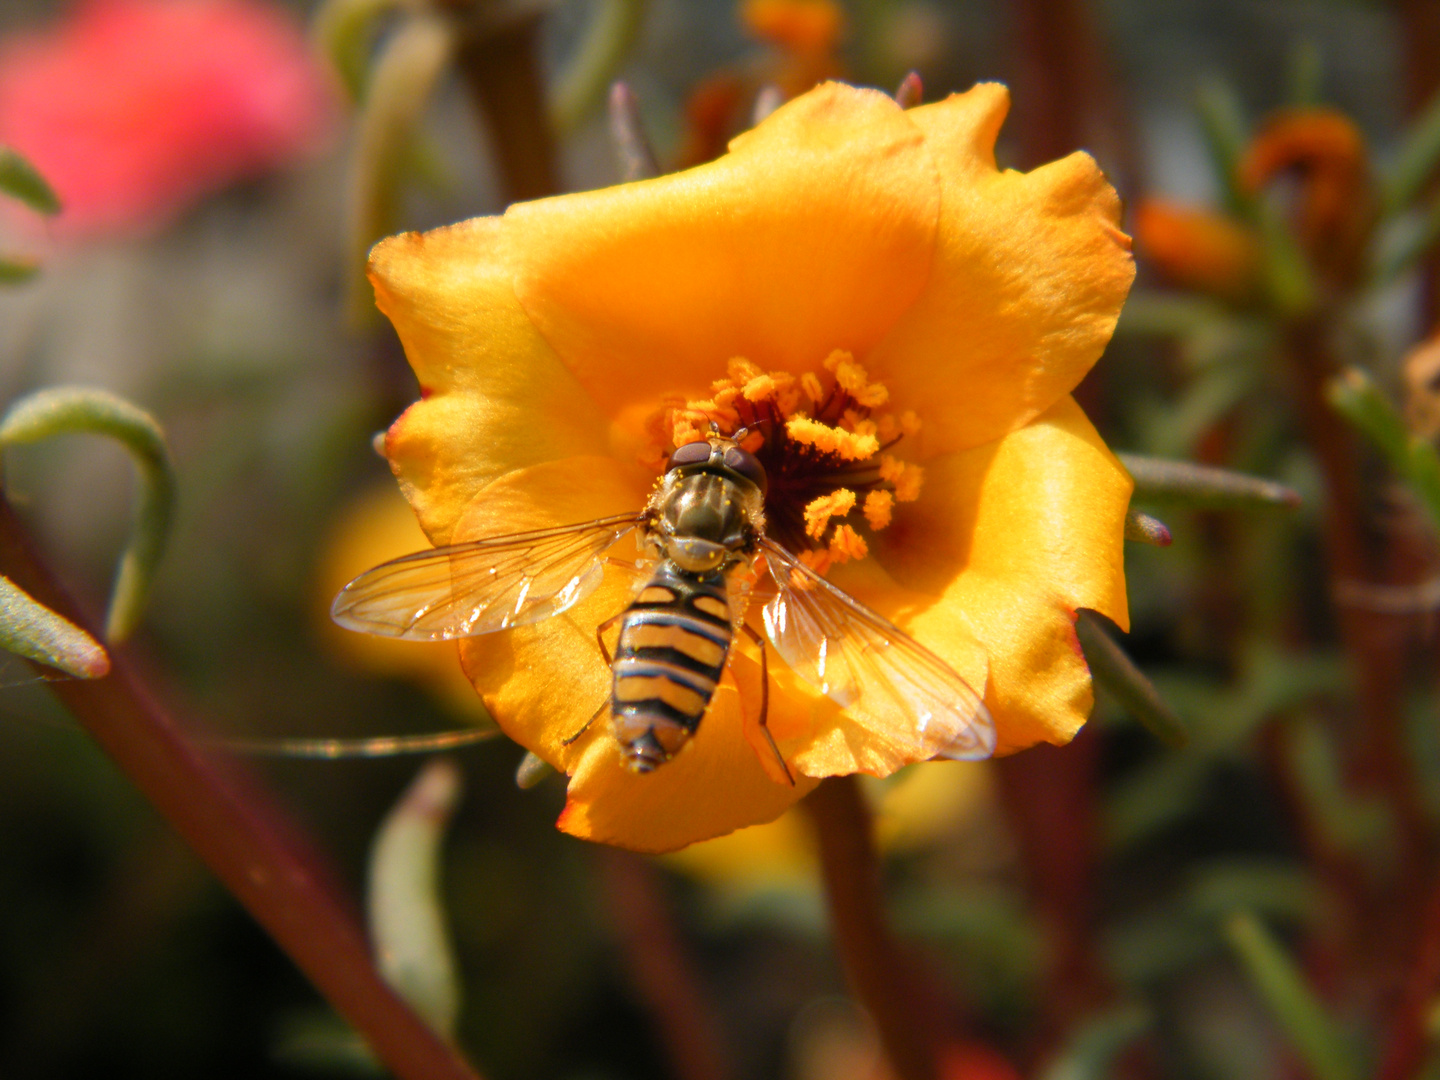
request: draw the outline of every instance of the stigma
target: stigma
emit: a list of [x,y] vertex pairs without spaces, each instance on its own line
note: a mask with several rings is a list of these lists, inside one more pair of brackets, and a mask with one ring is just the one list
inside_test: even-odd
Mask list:
[[713,432],[728,436],[743,432],[741,445],[761,462],[770,481],[765,503],[767,532],[820,574],[834,565],[866,557],[870,548],[866,539],[891,523],[895,504],[917,500],[923,483],[923,468],[890,452],[901,440],[920,431],[920,419],[910,410],[897,415],[886,409],[890,397],[884,382],[872,381],[850,352],[836,349],[815,369],[802,372],[765,371],[743,356],[730,359],[725,377],[712,383],[709,399],[666,401],[649,423],[652,441],[642,461],[659,469],[677,447],[706,438]]

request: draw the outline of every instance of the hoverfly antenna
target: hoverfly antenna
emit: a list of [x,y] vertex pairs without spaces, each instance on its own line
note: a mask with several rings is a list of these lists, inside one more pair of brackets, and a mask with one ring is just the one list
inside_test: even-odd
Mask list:
[[709,423],[710,432],[715,435],[720,435],[721,433],[720,427],[716,421],[712,419]]
[[749,434],[749,426],[741,426],[732,433],[730,439],[737,443],[743,441]]

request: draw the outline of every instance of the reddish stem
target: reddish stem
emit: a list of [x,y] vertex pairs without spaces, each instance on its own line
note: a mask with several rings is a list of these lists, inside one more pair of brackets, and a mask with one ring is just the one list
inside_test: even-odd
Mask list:
[[1408,1080],[1419,1075],[1431,1043],[1425,1020],[1440,986],[1440,878],[1436,879],[1425,907],[1424,920],[1412,968],[1404,987],[1376,1080]]
[[1043,1001],[1044,1014],[1034,1049],[1035,1060],[1044,1060],[1077,1021],[1110,996],[1093,950],[1093,881],[1097,842],[1095,783],[1099,746],[1098,735],[1088,727],[1067,747],[1040,745],[997,762],[1007,816],[1017,835],[1028,879],[1028,886],[1050,944],[1051,961]]
[[[1337,614],[1343,645],[1355,668],[1359,693],[1360,728],[1355,763],[1356,778],[1365,789],[1385,794],[1395,808],[1399,825],[1402,865],[1411,872],[1410,887],[1425,871],[1427,847],[1425,818],[1404,744],[1401,711],[1404,676],[1410,657],[1407,620],[1389,613],[1370,611],[1354,605],[1341,605]],[[1326,350],[1323,326],[1307,323],[1292,327],[1287,341],[1301,425],[1325,480],[1324,533],[1331,586],[1342,582],[1366,584],[1387,582],[1385,540],[1368,528],[1370,517],[1362,491],[1360,446],[1353,432],[1325,400],[1325,383],[1335,369]],[[1419,892],[1412,887],[1405,891],[1414,898]]]
[[500,171],[506,202],[532,199],[554,194],[559,190],[558,171],[538,54],[541,15],[526,16],[496,26],[484,18],[499,18],[489,7],[456,3],[457,9],[474,11],[475,27],[463,30],[457,48],[456,61],[477,110],[484,119]]
[[[380,1059],[399,1076],[412,1080],[477,1080],[477,1074],[397,997],[374,971],[366,939],[350,909],[336,899],[318,860],[266,796],[230,763],[201,754],[154,701],[125,654],[113,654],[111,675],[101,680],[53,682],[50,688],[138,788],[332,1004],[364,1036]],[[30,548],[9,503],[0,496],[0,572],[45,605],[84,627],[87,623]]]
[[822,870],[837,948],[851,988],[875,1021],[882,1046],[899,1080],[937,1080],[939,1055],[943,1044],[945,1005],[904,953],[891,932],[886,917],[877,857],[873,841],[871,813],[854,775],[828,778],[801,804],[808,811],[817,837]]
[[632,853],[603,847],[595,852],[608,895],[612,925],[618,934],[620,947],[637,989],[656,1022],[659,1039],[666,1048],[675,1076],[683,1080],[723,1080],[729,1074],[711,1007],[702,992],[680,938],[658,873],[643,857]]

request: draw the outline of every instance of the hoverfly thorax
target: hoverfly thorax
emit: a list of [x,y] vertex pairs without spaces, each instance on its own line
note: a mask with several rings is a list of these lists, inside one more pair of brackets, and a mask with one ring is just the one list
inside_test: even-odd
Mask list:
[[653,521],[651,539],[660,557],[672,560],[682,569],[696,574],[722,570],[753,550],[764,526],[763,504],[766,481],[764,471],[757,459],[730,439],[716,437],[706,441],[686,444],[675,451],[649,506]]

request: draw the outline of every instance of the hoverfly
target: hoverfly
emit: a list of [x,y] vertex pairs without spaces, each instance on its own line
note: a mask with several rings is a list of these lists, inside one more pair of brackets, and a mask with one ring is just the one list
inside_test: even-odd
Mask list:
[[[768,685],[765,638],[794,672],[848,711],[850,718],[917,758],[988,758],[995,746],[995,729],[980,696],[948,665],[902,630],[819,575],[765,532],[766,472],[758,459],[740,446],[744,431],[681,445],[670,457],[659,486],[641,511],[565,526],[482,539],[403,556],[364,573],[338,593],[331,617],[352,630],[412,640],[450,639],[485,634],[540,621],[566,610],[592,592],[602,579],[607,551],[637,529],[643,559],[623,564],[634,573],[635,594],[630,605],[596,628],[597,644],[613,673],[611,693],[590,722],[608,709],[625,764],[635,772],[649,772],[672,758],[697,730],[728,662],[735,633],[747,633],[759,647],[762,668],[760,725],[788,777],[789,769],[765,725]],[[763,609],[764,638],[744,621],[751,585],[765,571],[775,590]],[[602,635],[618,621],[618,644],[612,656]]]

